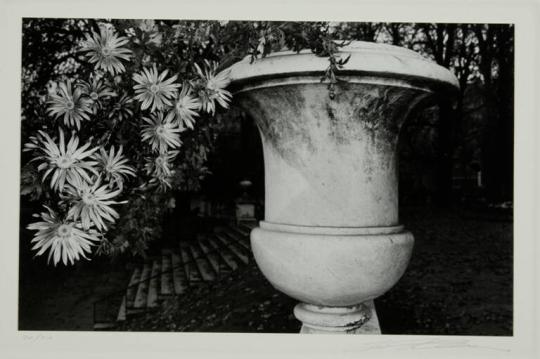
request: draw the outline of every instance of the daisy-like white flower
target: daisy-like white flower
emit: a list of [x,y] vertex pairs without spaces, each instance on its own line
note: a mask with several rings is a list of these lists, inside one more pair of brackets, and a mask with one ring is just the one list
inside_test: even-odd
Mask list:
[[[163,174],[153,177],[149,182],[150,186],[155,186],[158,192],[165,192],[170,189],[172,189],[172,185],[173,177],[172,175],[168,176]],[[172,173],[174,174],[174,170]]]
[[92,103],[90,99],[83,96],[82,90],[79,88],[72,89],[72,85],[70,81],[59,83],[57,93],[50,94],[48,104],[50,105],[47,111],[49,115],[58,118],[63,116],[63,121],[66,126],[80,128],[80,124],[82,120],[90,120],[89,115],[92,111],[91,106]]
[[158,176],[163,175],[168,176],[172,176],[172,162],[180,151],[167,151],[169,152],[162,153],[158,156],[154,158],[150,157],[146,157],[145,168],[147,175]]
[[163,113],[159,112],[156,115],[152,114],[150,118],[143,117],[143,121],[146,123],[141,132],[142,140],[148,142],[151,146],[153,151],[161,152],[166,152],[169,148],[172,149],[177,148],[181,146],[181,142],[179,133],[185,129],[180,128],[173,120],[174,117],[170,114],[163,118]]
[[80,220],[82,224],[83,229],[89,229],[94,225],[100,231],[106,231],[107,227],[106,222],[114,223],[120,216],[110,205],[122,203],[111,199],[122,193],[120,188],[115,191],[110,191],[107,185],[101,185],[101,178],[99,177],[92,185],[86,182],[82,182],[72,185],[66,186],[65,192],[62,194],[64,199],[73,206],[69,209],[67,217],[74,220]]
[[95,64],[96,69],[101,69],[114,75],[124,72],[125,68],[121,60],[129,61],[132,55],[132,51],[122,46],[126,45],[129,40],[125,37],[119,37],[113,29],[101,25],[99,34],[92,32],[92,34],[86,34],[86,41],[83,42],[81,51],[86,52],[90,62]]
[[81,258],[89,259],[85,255],[91,253],[91,246],[100,241],[95,231],[83,231],[79,223],[66,220],[62,220],[51,208],[44,206],[48,211],[34,216],[39,217],[43,220],[27,225],[28,230],[36,230],[37,232],[31,242],[34,245],[31,250],[38,250],[36,256],[40,256],[49,250],[48,261],[50,261],[52,257],[54,265],[61,261],[65,265],[72,264]]
[[170,112],[174,115],[179,123],[183,127],[184,125],[191,129],[195,128],[194,127],[195,117],[199,115],[197,112],[200,108],[201,104],[197,98],[191,95],[191,90],[188,85],[184,85],[181,91],[175,99],[173,105],[173,107]]
[[73,135],[67,144],[65,144],[63,129],[59,129],[59,145],[45,132],[39,131],[42,138],[39,149],[43,154],[31,160],[44,161],[38,167],[38,171],[45,171],[42,182],[51,174],[51,188],[58,191],[62,190],[66,183],[76,183],[84,181],[90,181],[89,173],[97,174],[95,167],[97,162],[89,160],[91,156],[98,148],[88,149],[92,145],[88,142],[79,148],[79,140],[77,136]]
[[93,114],[97,113],[97,110],[102,108],[102,100],[110,98],[116,96],[116,95],[102,80],[97,77],[93,77],[91,82],[82,81],[78,84],[76,86],[81,89],[84,94],[90,99],[91,106],[90,107]]
[[27,152],[35,150],[39,150],[42,142],[44,141],[44,137],[42,135],[40,130],[36,135],[32,136],[29,136],[29,142],[25,143],[23,146],[22,152]]
[[151,112],[157,109],[161,110],[165,108],[165,106],[172,106],[172,101],[180,85],[175,83],[177,76],[177,74],[165,80],[168,73],[168,69],[159,74],[155,64],[152,69],[144,68],[142,73],[133,74],[133,78],[137,83],[134,88],[136,94],[135,99],[141,101],[141,109],[144,110],[151,106]]
[[111,187],[116,184],[122,190],[124,180],[127,176],[131,176],[135,177],[135,169],[127,164],[129,162],[122,153],[124,147],[120,146],[117,153],[112,145],[108,153],[102,146],[99,151],[94,154],[98,166],[105,175],[105,180],[109,183]]
[[214,114],[216,109],[215,101],[224,108],[229,108],[228,104],[232,98],[232,94],[224,89],[229,85],[230,81],[229,74],[231,70],[225,70],[216,74],[217,67],[217,63],[211,63],[205,60],[204,69],[202,69],[196,64],[194,65],[202,83],[197,86],[197,94],[201,102],[201,108],[208,113]]
[[112,110],[109,114],[109,119],[115,118],[120,121],[133,116],[133,110],[128,106],[133,102],[133,98],[130,97],[125,94],[123,94],[120,99],[117,100],[114,105]]
[[163,38],[163,34],[159,30],[154,20],[145,19],[138,21],[138,27],[142,32],[141,37],[136,40],[141,40],[142,44],[149,45],[160,46],[162,42]]

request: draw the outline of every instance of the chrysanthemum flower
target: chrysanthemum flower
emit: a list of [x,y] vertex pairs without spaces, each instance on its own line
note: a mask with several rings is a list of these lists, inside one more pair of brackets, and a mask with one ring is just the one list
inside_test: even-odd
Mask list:
[[86,41],[83,42],[81,51],[86,52],[90,62],[95,64],[96,69],[101,69],[114,75],[124,72],[125,68],[121,60],[129,61],[131,57],[132,51],[122,46],[128,43],[128,38],[118,36],[113,29],[102,26],[100,28],[100,34],[93,32],[91,34],[86,34]]
[[179,123],[183,127],[184,125],[193,130],[195,121],[194,117],[200,115],[196,112],[200,109],[201,105],[198,99],[191,95],[191,90],[188,85],[184,85],[181,91],[175,99],[174,101],[172,110],[170,111],[176,118]]
[[133,116],[133,112],[129,105],[133,102],[133,98],[130,97],[125,94],[123,94],[120,99],[116,100],[112,110],[109,114],[109,120],[114,118],[120,121]]
[[173,82],[177,79],[177,76],[175,75],[166,80],[165,79],[168,73],[167,69],[159,75],[155,64],[152,69],[144,68],[142,73],[133,74],[133,78],[137,83],[134,88],[136,94],[135,98],[141,102],[141,109],[144,110],[150,107],[152,112],[157,109],[162,110],[166,106],[172,106],[172,100],[176,93],[177,89],[180,85]]
[[39,215],[35,215],[43,220],[27,225],[28,230],[36,230],[37,232],[31,242],[34,243],[32,250],[38,250],[36,256],[40,256],[49,250],[48,261],[52,258],[55,266],[61,260],[64,265],[72,264],[81,258],[89,259],[85,255],[91,253],[91,246],[100,240],[94,231],[83,231],[78,223],[60,219],[56,213],[50,208],[45,206],[48,212],[43,212]]
[[46,170],[42,180],[43,182],[52,172],[51,183],[51,188],[58,191],[62,190],[66,183],[76,183],[84,181],[90,181],[89,173],[98,174],[94,167],[97,163],[95,161],[87,160],[98,148],[88,149],[92,144],[87,143],[79,147],[79,140],[77,136],[73,135],[67,144],[65,143],[63,130],[59,129],[59,143],[58,146],[52,138],[44,132],[38,131],[42,138],[39,149],[44,154],[35,158],[31,161],[45,161],[38,166],[38,171]]
[[102,146],[99,151],[94,154],[94,158],[96,159],[98,166],[105,175],[105,180],[112,186],[117,185],[121,189],[123,186],[124,179],[128,176],[135,176],[135,169],[127,164],[128,161],[122,153],[123,149],[122,145],[116,153],[113,145],[111,147],[108,153]]
[[158,176],[163,175],[168,176],[172,176],[172,162],[177,155],[179,151],[170,151],[159,154],[156,158],[150,157],[145,158],[146,162],[145,165],[146,175]]
[[70,81],[59,83],[58,89],[59,91],[55,94],[51,94],[48,103],[50,105],[47,110],[48,114],[57,118],[63,116],[63,121],[66,126],[80,128],[80,124],[82,120],[90,120],[88,114],[92,113],[91,106],[91,101],[89,98],[83,97],[82,90],[76,87],[72,92],[72,86]]
[[94,77],[91,82],[81,81],[76,86],[80,88],[85,95],[89,97],[91,103],[90,107],[93,114],[97,113],[97,110],[102,108],[102,100],[107,99],[116,95],[102,80],[97,77]]
[[151,145],[153,151],[166,152],[169,148],[172,149],[177,148],[181,146],[181,142],[179,133],[183,131],[173,120],[173,116],[167,115],[165,119],[163,119],[163,114],[159,111],[157,115],[153,115],[149,118],[143,117],[143,121],[146,122],[141,132],[143,142],[146,141]]
[[101,185],[101,178],[99,178],[92,184],[84,182],[66,186],[65,192],[61,195],[72,205],[68,212],[67,218],[81,221],[83,229],[88,229],[94,225],[98,230],[103,231],[107,230],[106,222],[114,223],[119,216],[116,210],[111,207],[111,205],[121,203],[111,200],[122,192],[120,189],[114,191],[110,191],[107,185]]
[[230,102],[232,95],[229,91],[224,89],[229,85],[230,81],[229,76],[230,70],[225,70],[216,74],[217,67],[217,63],[212,63],[205,61],[204,71],[196,63],[195,66],[196,70],[202,82],[197,88],[197,93],[201,102],[201,108],[208,113],[214,114],[216,107],[215,103],[216,101],[224,108],[229,108],[228,102]]

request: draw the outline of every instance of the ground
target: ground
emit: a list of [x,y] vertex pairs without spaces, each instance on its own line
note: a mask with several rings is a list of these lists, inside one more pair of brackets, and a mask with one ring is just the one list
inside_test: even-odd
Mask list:
[[[402,208],[401,220],[416,238],[414,253],[406,273],[394,288],[375,301],[383,334],[512,335],[513,279],[513,252],[512,221],[508,216],[460,209],[440,210],[425,208]],[[294,333],[299,331],[300,324],[291,314],[296,302],[272,288],[253,262],[219,282],[192,288],[182,297],[165,301],[157,311],[129,320],[118,330],[228,332],[269,332]],[[104,261],[94,266],[83,265],[73,274],[65,274],[65,279],[32,285],[23,285],[21,289],[21,302],[20,323],[21,329],[86,329],[91,301],[103,296],[108,282],[112,286],[123,278],[121,265],[114,269]],[[101,272],[93,276],[85,277],[88,273]],[[78,316],[85,317],[84,322],[78,319],[74,321]]]
[[512,335],[513,279],[513,233],[512,223],[498,215],[457,210],[451,212],[428,209],[402,211],[403,222],[414,233],[416,241],[412,259],[406,273],[394,288],[376,301],[383,332],[390,334],[442,334],[469,335]]
[[94,302],[125,285],[128,280],[128,272],[124,266],[119,263],[111,263],[107,260],[101,259],[90,262],[82,262],[75,267],[67,268],[46,267],[43,262],[36,265],[33,271],[22,276],[19,285],[19,330],[93,330],[94,319],[93,314],[93,308]]

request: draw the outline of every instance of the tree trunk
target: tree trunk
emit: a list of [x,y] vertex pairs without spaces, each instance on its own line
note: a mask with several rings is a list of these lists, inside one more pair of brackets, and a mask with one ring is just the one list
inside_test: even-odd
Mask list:
[[456,126],[458,114],[458,111],[454,110],[449,102],[444,101],[439,104],[440,114],[438,124],[438,152],[436,170],[436,174],[437,192],[435,198],[435,204],[442,206],[449,206],[452,202],[452,185],[453,163]]
[[[487,200],[492,203],[513,200],[513,171],[514,91],[514,73],[513,28],[505,25],[490,25],[485,42],[496,47],[484,48],[481,70],[485,78],[487,113],[488,117],[482,151],[482,155],[486,194]],[[498,76],[492,79],[491,68],[493,59],[498,63]]]

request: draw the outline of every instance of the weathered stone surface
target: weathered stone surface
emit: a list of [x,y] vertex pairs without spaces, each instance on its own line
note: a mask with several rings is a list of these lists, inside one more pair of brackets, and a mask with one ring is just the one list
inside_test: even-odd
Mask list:
[[[411,254],[414,240],[409,232],[400,231],[400,227],[396,227],[397,233],[370,234],[361,232],[344,234],[334,230],[334,234],[322,234],[321,228],[312,228],[310,233],[301,233],[302,228],[283,231],[283,226],[277,228],[262,222],[263,227],[253,229],[251,236],[252,249],[255,259],[261,270],[267,278],[277,289],[302,302],[327,306],[351,306],[378,297],[392,287],[404,272]],[[320,234],[314,234],[318,229]]]
[[396,148],[399,130],[411,106],[424,97],[427,93],[419,90],[381,85],[355,83],[339,85],[334,100],[330,99],[325,84],[296,84],[267,88],[262,88],[239,94],[239,103],[255,120],[260,130],[264,149],[267,199],[264,218],[270,222],[301,225],[362,227],[367,226],[389,226],[398,224],[397,199]]

